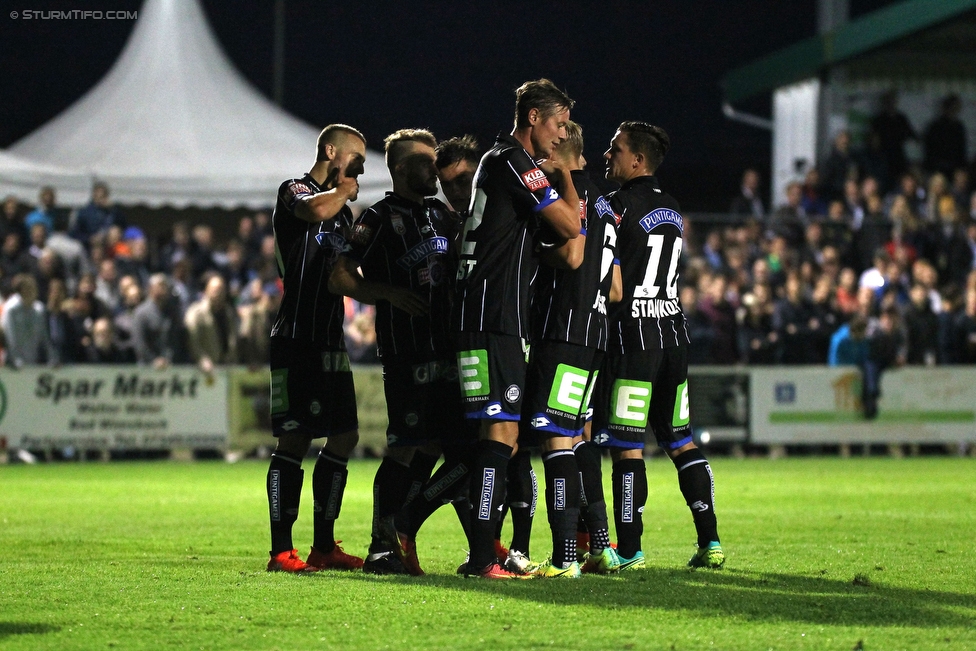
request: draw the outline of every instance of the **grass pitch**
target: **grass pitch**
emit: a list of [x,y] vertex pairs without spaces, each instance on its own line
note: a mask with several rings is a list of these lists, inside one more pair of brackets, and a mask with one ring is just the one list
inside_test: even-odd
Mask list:
[[[713,460],[720,531],[728,559],[723,571],[689,571],[683,567],[693,550],[693,527],[669,462],[657,457],[647,463],[651,497],[644,512],[647,570],[618,577],[585,576],[578,581],[489,582],[455,576],[466,546],[451,508],[441,509],[423,529],[417,546],[428,577],[379,577],[333,572],[304,576],[265,573],[267,550],[266,462],[62,464],[0,467],[0,649],[511,649],[865,649],[976,649],[976,575],[973,540],[976,529],[976,460],[960,458]],[[368,542],[373,461],[352,462],[350,479],[337,530],[347,551],[363,553]],[[304,556],[311,541],[311,494],[306,490],[294,538]],[[540,506],[533,539],[533,557],[542,560],[550,550],[544,508]]]

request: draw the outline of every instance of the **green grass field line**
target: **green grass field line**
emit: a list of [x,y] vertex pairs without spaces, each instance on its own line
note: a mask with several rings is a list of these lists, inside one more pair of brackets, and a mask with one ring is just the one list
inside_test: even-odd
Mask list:
[[[647,570],[619,577],[587,576],[578,581],[492,583],[455,576],[466,547],[452,509],[439,510],[421,532],[417,548],[428,577],[376,577],[332,571],[306,577],[265,573],[267,554],[266,462],[59,464],[0,467],[0,543],[0,650],[144,649],[763,649],[963,650],[976,648],[976,576],[972,564],[972,540],[976,525],[976,458],[713,460],[720,531],[728,557],[726,570],[689,572],[683,565],[693,550],[693,527],[668,460],[648,460],[650,498],[644,512]],[[337,531],[347,551],[363,553],[368,542],[373,461],[354,461]],[[306,490],[294,537],[303,555],[311,540],[311,493]],[[532,556],[542,560],[551,550],[543,506],[535,519]]]
[[[958,422],[976,422],[976,411],[970,410],[906,410],[902,411],[886,409],[879,412],[875,422],[905,423],[935,423]],[[769,423],[774,424],[835,423],[845,423],[864,422],[864,417],[861,412],[851,411],[782,411],[769,413]]]

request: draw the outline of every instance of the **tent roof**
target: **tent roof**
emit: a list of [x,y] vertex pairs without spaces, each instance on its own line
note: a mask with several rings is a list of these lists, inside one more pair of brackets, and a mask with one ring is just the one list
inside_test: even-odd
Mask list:
[[[146,0],[135,29],[122,53],[105,78],[66,111],[10,147],[12,153],[38,163],[73,168],[109,183],[115,201],[131,204],[185,206],[258,207],[273,204],[278,185],[286,178],[302,175],[313,164],[318,130],[283,111],[254,89],[233,66],[214,38],[198,0]],[[367,173],[360,177],[360,202],[367,206],[391,186],[381,153],[367,152]],[[0,166],[0,178],[7,179],[6,167]]]
[[833,66],[844,64],[850,79],[874,77],[926,80],[976,77],[976,0],[904,0],[847,23],[835,31],[810,38],[729,72],[721,81],[726,101],[735,102],[818,75]]

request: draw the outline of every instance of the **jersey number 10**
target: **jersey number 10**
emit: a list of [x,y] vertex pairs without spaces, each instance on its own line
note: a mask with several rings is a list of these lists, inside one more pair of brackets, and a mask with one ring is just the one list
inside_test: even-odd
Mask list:
[[[665,246],[665,236],[658,234],[647,234],[647,246],[649,250],[649,254],[643,282],[635,288],[633,296],[637,298],[659,298],[660,286],[658,282],[660,274],[660,265]],[[676,238],[670,251],[670,255],[665,282],[666,296],[669,300],[677,298],[677,268],[684,241],[680,238]]]

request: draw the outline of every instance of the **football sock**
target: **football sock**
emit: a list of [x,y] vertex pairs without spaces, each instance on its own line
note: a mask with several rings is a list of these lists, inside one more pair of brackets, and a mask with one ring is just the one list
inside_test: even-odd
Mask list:
[[553,553],[551,561],[554,567],[565,568],[576,559],[576,527],[579,516],[579,499],[580,495],[579,474],[573,450],[554,450],[543,455],[546,485],[546,502],[548,518],[552,534]]
[[510,548],[521,552],[528,556],[530,551],[531,530],[537,503],[538,489],[536,476],[531,466],[531,456],[528,450],[520,449],[509,462],[508,487],[508,495],[507,502],[511,511],[513,532]]
[[476,569],[484,568],[495,562],[494,537],[497,521],[504,496],[508,464],[512,451],[512,447],[500,442],[489,440],[482,440],[477,443],[471,474],[469,499],[474,503],[469,526],[469,544],[470,550],[469,567]]
[[379,535],[381,521],[386,518],[391,518],[403,507],[410,484],[412,478],[410,468],[388,457],[384,457],[374,477],[373,492],[373,516],[370,552],[386,551]]
[[409,504],[414,499],[426,482],[430,479],[432,471],[440,458],[440,454],[432,455],[416,450],[412,458],[410,465],[410,469],[412,477],[411,482],[406,498],[405,504]]
[[301,468],[302,461],[279,452],[272,453],[266,484],[270,514],[271,548],[270,552],[272,556],[294,549],[292,537],[292,527],[298,516],[304,472]]
[[599,553],[610,544],[608,517],[602,479],[602,456],[600,447],[584,440],[573,447],[581,479],[581,508],[584,526],[581,530],[590,533],[590,552],[595,554]]
[[466,539],[469,539],[469,526],[471,514],[471,504],[467,494],[469,481],[462,483],[461,494],[451,503],[454,509]]
[[[504,523],[509,511],[508,495],[511,493],[510,488],[506,492],[506,497],[502,505],[497,524],[495,534],[495,539],[500,540],[502,536]],[[508,475],[510,479],[513,475],[511,469],[510,468]]]
[[457,453],[445,451],[446,456],[445,460],[418,492],[416,496],[396,515],[395,522],[397,531],[403,532],[413,539],[425,521],[441,506],[454,500],[465,486],[468,479],[469,464],[464,462]]
[[706,548],[711,541],[719,542],[716,517],[714,511],[714,482],[711,468],[700,449],[694,448],[677,455],[673,461],[678,473],[679,487],[693,516],[697,534],[698,546]]
[[646,503],[648,492],[645,463],[643,459],[622,459],[613,464],[612,480],[614,503],[613,507],[618,541],[618,552],[622,558],[632,558],[641,548],[641,538],[643,531],[642,512]]
[[314,505],[313,520],[313,545],[319,552],[328,553],[335,547],[334,523],[339,514],[348,473],[347,469],[348,459],[334,455],[323,449],[320,452],[313,470],[312,483]]

